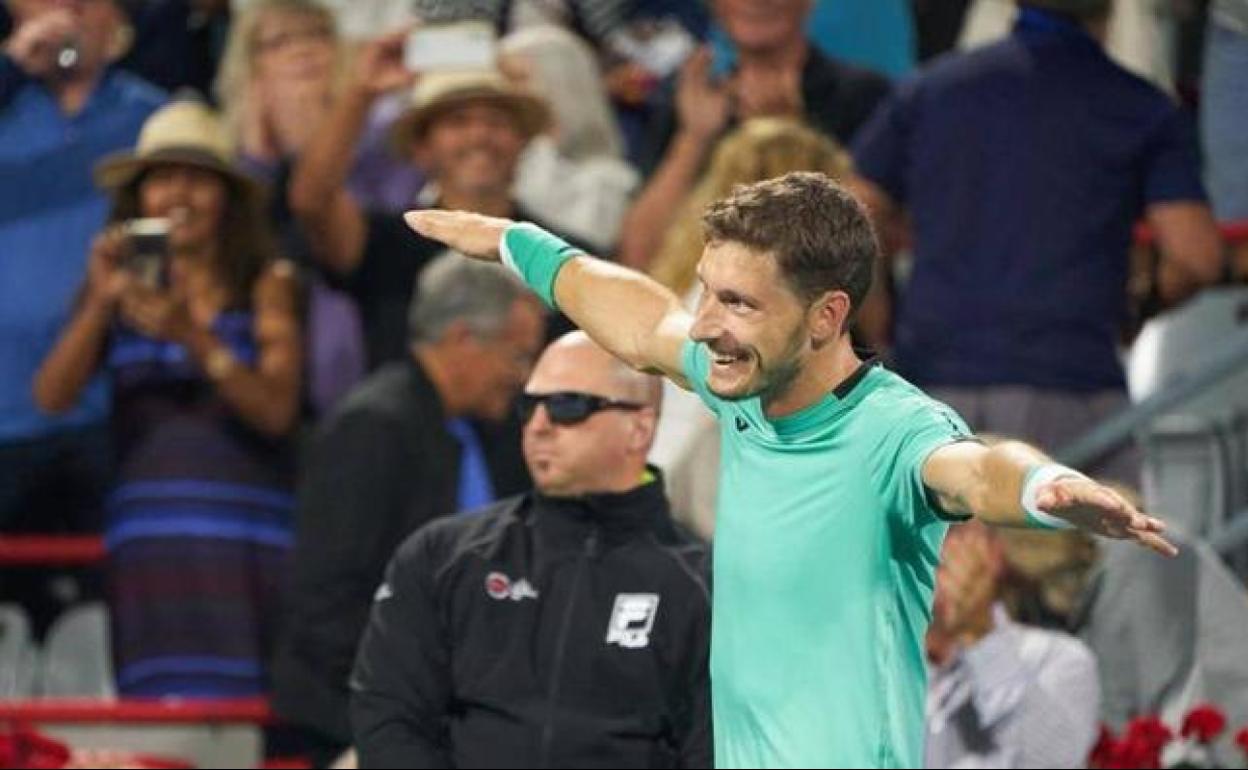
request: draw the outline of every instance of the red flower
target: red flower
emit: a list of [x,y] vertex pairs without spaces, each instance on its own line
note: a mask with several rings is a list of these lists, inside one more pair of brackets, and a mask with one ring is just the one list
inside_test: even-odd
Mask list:
[[1236,732],[1235,741],[1236,745],[1248,756],[1248,725]]
[[1173,739],[1174,735],[1170,728],[1159,718],[1153,715],[1149,715],[1136,718],[1129,724],[1117,758],[1121,763],[1119,767],[1145,768],[1152,769],[1160,768],[1162,750]]
[[1135,718],[1128,726],[1126,737],[1127,742],[1138,742],[1143,746],[1159,750],[1175,738],[1173,732],[1161,719],[1154,715],[1148,715]]
[[1182,738],[1193,738],[1203,744],[1211,743],[1223,732],[1226,726],[1226,718],[1220,710],[1211,704],[1203,704],[1192,709],[1185,718],[1181,730]]
[[1118,750],[1118,740],[1108,726],[1102,723],[1100,727],[1100,731],[1097,742],[1092,749],[1088,759],[1088,765],[1092,768],[1110,768]]
[[1122,769],[1131,768],[1138,768],[1142,770],[1159,770],[1161,766],[1161,746],[1152,744],[1146,739],[1137,737],[1121,741],[1113,767]]

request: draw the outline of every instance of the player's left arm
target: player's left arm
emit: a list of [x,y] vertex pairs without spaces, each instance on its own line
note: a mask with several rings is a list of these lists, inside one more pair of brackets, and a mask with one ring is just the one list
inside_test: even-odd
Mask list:
[[1004,442],[991,447],[972,442],[958,442],[938,448],[929,455],[922,468],[923,482],[947,513],[958,515],[971,515],[991,525],[1056,529],[1075,527],[1109,538],[1134,541],[1167,556],[1177,555],[1177,549],[1160,535],[1165,529],[1164,523],[1137,510],[1115,491],[1053,461],[1038,450],[1020,442]]

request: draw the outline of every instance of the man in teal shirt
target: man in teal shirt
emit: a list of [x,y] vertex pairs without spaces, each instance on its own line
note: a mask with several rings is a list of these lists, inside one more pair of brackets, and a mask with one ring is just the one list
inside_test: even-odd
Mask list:
[[799,172],[739,189],[703,215],[707,244],[698,269],[704,294],[693,318],[670,292],[636,273],[586,256],[532,226],[459,212],[411,212],[410,226],[471,256],[500,259],[611,352],[638,369],[657,370],[696,392],[720,419],[723,450],[714,568],[712,683],[717,767],[917,767],[921,765],[926,677],[922,646],[930,615],[935,569],[948,520],[974,516],[996,525],[1083,528],[1173,554],[1160,522],[1140,513],[1111,491],[1018,442],[988,448],[974,441],[959,417],[895,375],[857,357],[847,329],[866,292],[879,248],[867,216],[856,200],[826,176]]

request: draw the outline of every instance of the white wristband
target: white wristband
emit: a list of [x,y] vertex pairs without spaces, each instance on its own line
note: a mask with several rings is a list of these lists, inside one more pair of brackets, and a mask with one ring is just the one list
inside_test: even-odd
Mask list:
[[1025,479],[1020,501],[1029,525],[1036,528],[1053,530],[1062,529],[1070,529],[1074,527],[1070,522],[1041,510],[1035,501],[1040,488],[1059,478],[1070,476],[1085,479],[1084,475],[1075,470],[1056,463],[1035,466],[1029,471]]

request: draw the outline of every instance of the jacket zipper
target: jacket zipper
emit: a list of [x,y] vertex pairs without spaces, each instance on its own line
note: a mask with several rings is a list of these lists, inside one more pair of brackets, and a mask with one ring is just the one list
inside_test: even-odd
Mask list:
[[543,726],[539,759],[539,767],[546,768],[550,767],[554,733],[555,712],[561,684],[563,664],[574,611],[583,574],[588,561],[597,555],[598,545],[598,533],[595,528],[585,540],[584,549],[578,557],[568,601],[562,617],[548,692],[546,721]]

